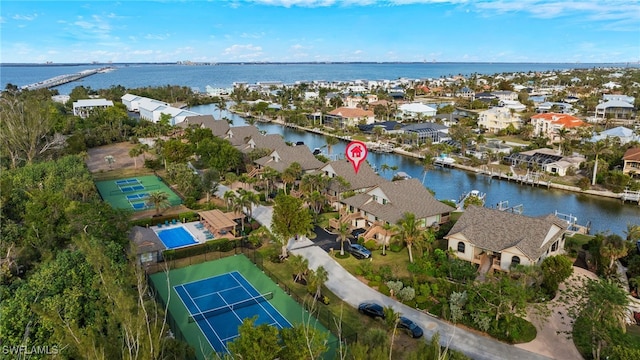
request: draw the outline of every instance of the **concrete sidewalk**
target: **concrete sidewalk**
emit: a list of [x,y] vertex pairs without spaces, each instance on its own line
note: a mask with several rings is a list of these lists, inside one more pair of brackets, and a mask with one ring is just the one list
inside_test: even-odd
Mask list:
[[344,301],[354,307],[364,301],[374,301],[384,306],[390,306],[396,311],[412,319],[422,327],[425,333],[425,339],[429,340],[434,334],[439,333],[441,345],[463,353],[474,360],[495,360],[499,359],[510,360],[516,359],[521,360],[541,360],[550,358],[520,348],[503,343],[486,336],[479,335],[447,323],[427,314],[407,306],[376,291],[359,280],[347,271],[326,252],[317,246],[310,240],[304,237],[296,241],[291,241],[288,246],[291,253],[305,257],[309,262],[309,268],[316,269],[321,265],[328,273],[328,280],[325,286]]

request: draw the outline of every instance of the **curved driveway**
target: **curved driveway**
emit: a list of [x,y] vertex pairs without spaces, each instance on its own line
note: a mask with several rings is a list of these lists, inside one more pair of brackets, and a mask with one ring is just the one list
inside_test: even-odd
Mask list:
[[[374,301],[384,306],[391,306],[396,311],[412,319],[422,327],[425,333],[425,339],[430,339],[438,332],[440,336],[440,344],[462,353],[475,360],[546,360],[551,359],[542,355],[501,342],[487,336],[480,335],[452,325],[427,314],[407,306],[378,292],[359,280],[337,263],[324,249],[305,237],[301,237],[298,241],[290,240],[288,248],[291,253],[305,257],[309,263],[309,267],[314,270],[321,266],[328,272],[328,280],[325,284],[334,294],[355,308],[362,302],[369,301]],[[253,217],[262,224],[270,228],[272,213],[272,207],[258,205],[253,210]],[[330,241],[325,232],[319,242],[326,247]]]
[[391,306],[396,311],[410,318],[420,325],[425,332],[425,338],[429,339],[439,332],[441,345],[463,353],[470,358],[480,360],[511,360],[515,359],[522,360],[535,360],[550,359],[544,356],[500,342],[489,337],[479,335],[452,325],[415,309],[409,307],[378,292],[359,280],[341,266],[325,251],[306,238],[295,241],[290,241],[289,250],[294,254],[304,256],[309,262],[309,266],[312,270],[322,266],[328,271],[328,279],[325,286],[344,301],[355,307],[360,303],[366,301],[374,301],[385,306]]

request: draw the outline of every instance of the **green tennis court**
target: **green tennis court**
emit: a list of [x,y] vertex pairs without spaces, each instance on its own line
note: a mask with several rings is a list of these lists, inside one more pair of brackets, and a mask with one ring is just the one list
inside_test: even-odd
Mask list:
[[136,211],[151,209],[152,207],[147,203],[147,199],[150,193],[158,191],[167,193],[169,197],[168,200],[171,206],[181,205],[182,201],[178,195],[174,193],[171,189],[156,176],[151,175],[101,181],[96,182],[96,186],[103,200],[107,202],[113,207],[119,209],[128,209]]
[[[202,324],[198,325],[198,321],[194,321],[194,309],[189,310],[190,300],[186,305],[183,299],[187,298],[192,299],[195,295],[187,297],[179,290],[194,284],[199,284],[196,290],[202,289],[206,292],[212,292],[211,286],[199,286],[213,279],[217,287],[220,283],[219,276],[226,276],[230,273],[238,273],[255,288],[255,294],[261,294],[274,293],[267,301],[275,310],[271,313],[278,313],[291,324],[298,324],[308,322],[309,313],[257,267],[245,255],[236,255],[217,260],[203,263],[169,271],[168,277],[164,272],[158,272],[149,276],[152,284],[162,301],[166,304],[169,288],[171,292],[168,309],[169,315],[174,319],[173,323],[182,336],[196,351],[197,359],[207,359],[216,358],[214,346],[210,342],[211,334],[206,334],[201,330]],[[329,332],[320,323],[312,320],[311,323],[322,331]],[[336,337],[329,334],[329,344],[336,342]],[[215,331],[226,330],[225,326],[219,325]],[[232,314],[238,315],[240,311],[248,309],[246,306]],[[209,301],[211,297],[204,297],[201,301]],[[250,314],[242,314],[250,318]],[[208,307],[215,308],[215,304]],[[329,353],[333,353],[330,348]]]

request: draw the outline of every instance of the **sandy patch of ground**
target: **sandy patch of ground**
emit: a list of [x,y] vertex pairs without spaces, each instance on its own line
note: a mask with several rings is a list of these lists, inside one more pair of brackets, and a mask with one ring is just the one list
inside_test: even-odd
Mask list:
[[[583,358],[576,348],[570,335],[572,328],[572,321],[574,320],[567,315],[567,306],[559,302],[556,298],[547,305],[551,313],[547,319],[540,319],[536,316],[532,316],[527,319],[537,328],[537,335],[535,339],[528,343],[514,345],[520,348],[528,350],[554,359],[571,360],[582,360]],[[574,271],[570,278],[560,285],[560,292],[570,286],[580,284],[582,278],[586,277],[594,279],[598,277],[593,273],[580,267],[573,266]]]
[[[128,142],[122,142],[94,148],[88,149],[88,158],[86,161],[88,167],[91,172],[108,171],[112,169],[134,169],[135,165],[134,158],[129,156],[129,152],[135,145]],[[144,157],[141,155],[136,158],[138,169],[142,169],[144,165]],[[104,158],[109,155],[114,157],[115,161],[110,167]],[[146,156],[149,157],[148,153]]]

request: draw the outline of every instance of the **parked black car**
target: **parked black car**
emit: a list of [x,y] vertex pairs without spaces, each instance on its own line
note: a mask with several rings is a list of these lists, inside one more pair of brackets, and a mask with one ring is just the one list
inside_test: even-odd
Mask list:
[[358,311],[361,313],[371,317],[375,319],[375,318],[379,317],[383,319],[385,318],[384,309],[381,305],[375,303],[363,302],[365,303],[361,303],[358,307]]
[[359,244],[355,243],[348,245],[347,250],[351,254],[358,259],[363,259],[370,258],[371,256],[371,251]]
[[356,241],[360,236],[366,232],[366,230],[361,228],[357,228],[359,229],[354,229],[351,233],[351,234]]
[[396,327],[405,331],[414,338],[418,338],[422,336],[423,335],[423,331],[416,323],[409,319],[405,317],[400,317]]

